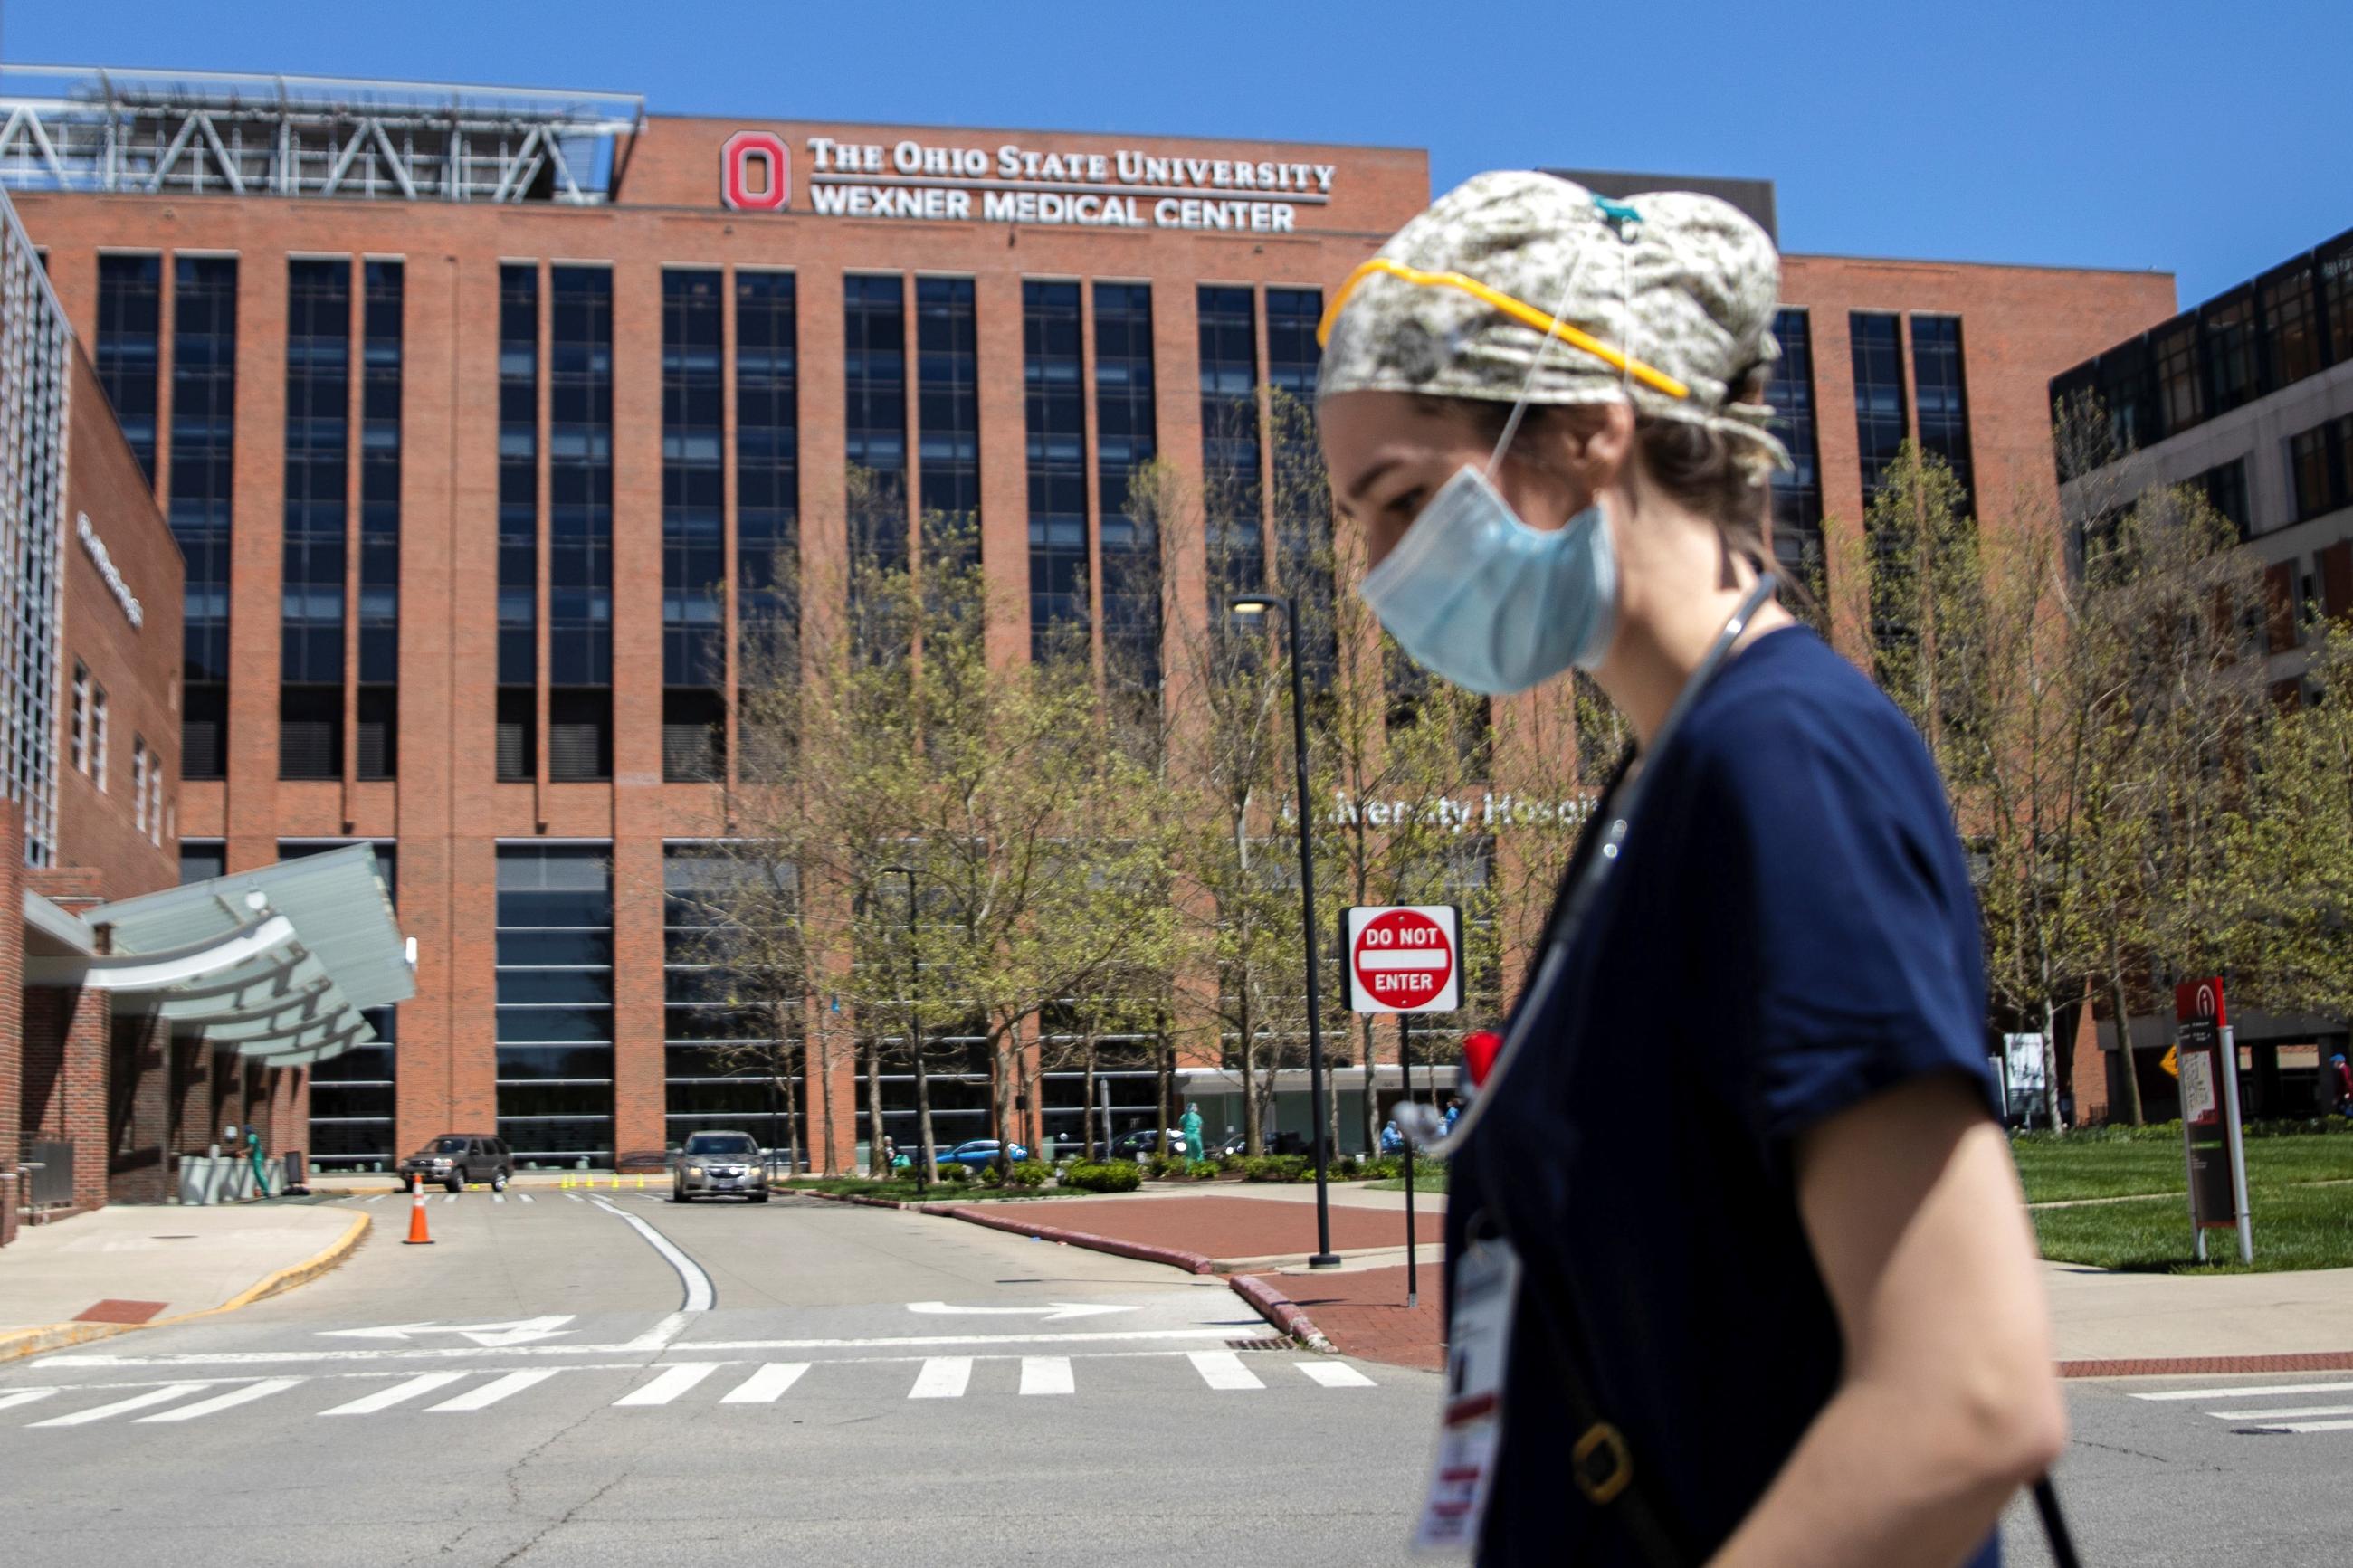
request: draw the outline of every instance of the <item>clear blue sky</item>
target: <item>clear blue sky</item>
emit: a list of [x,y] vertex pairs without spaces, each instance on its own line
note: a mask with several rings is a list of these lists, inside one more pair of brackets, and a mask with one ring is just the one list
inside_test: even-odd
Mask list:
[[11,61],[236,69],[605,89],[642,93],[654,111],[1356,142],[1428,147],[1437,189],[1486,167],[1545,164],[1760,175],[1778,183],[1784,245],[1791,250],[2173,270],[2191,304],[2353,224],[2347,153],[2353,137],[2353,25],[2345,0],[1944,0],[1579,3],[1176,0],[1155,5],[1029,0],[709,4],[702,0],[0,0],[0,55]]

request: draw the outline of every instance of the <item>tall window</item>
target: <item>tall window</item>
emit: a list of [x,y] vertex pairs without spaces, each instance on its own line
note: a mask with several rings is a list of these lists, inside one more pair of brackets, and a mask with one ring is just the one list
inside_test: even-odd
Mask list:
[[1148,283],[1100,282],[1093,285],[1099,523],[1104,645],[1107,663],[1116,686],[1156,691],[1161,682],[1161,594],[1159,542],[1151,526],[1132,512],[1129,491],[1135,474],[1152,461],[1157,452],[1152,300]]
[[797,419],[796,279],[791,274],[740,271],[735,276],[736,366],[737,607],[739,635],[750,647],[773,647],[774,639],[760,633],[797,620]]
[[2290,436],[2288,448],[2296,520],[2301,521],[2353,503],[2353,416],[2347,416]]
[[887,568],[907,565],[905,325],[902,280],[897,275],[845,277],[845,460],[860,477],[849,519],[851,560]]
[[2260,355],[2263,392],[2275,390],[2316,373],[2322,366],[2321,343],[2314,286],[2314,270],[2307,258],[2259,285],[2263,353]]
[[350,386],[351,267],[347,259],[290,261],[285,389],[280,766],[281,778],[326,779],[341,777]]
[[612,905],[608,850],[605,846],[501,846],[497,864],[495,1038],[499,1134],[519,1160],[531,1164],[609,1163],[613,1154]]
[[102,686],[94,686],[91,694],[92,737],[91,743],[91,773],[98,790],[105,794],[109,789],[110,747],[110,725],[108,694]]
[[87,773],[89,770],[90,734],[90,707],[91,679],[86,666],[78,660],[74,667],[71,686],[71,720],[69,740],[69,761],[74,771]]
[[1913,317],[1911,327],[1917,423],[1922,451],[1944,459],[1961,486],[1964,510],[1973,512],[1974,481],[1960,318],[1951,316],[1921,315]]
[[1089,607],[1085,433],[1080,286],[1075,282],[1030,282],[1023,284],[1024,378],[1028,475],[1031,637],[1033,658],[1084,652]]
[[1853,312],[1849,317],[1860,463],[1865,506],[1874,499],[1908,434],[1903,374],[1900,318],[1894,313]]
[[[750,1131],[765,1145],[783,1149],[781,1096],[774,1081],[776,1070],[791,1063],[797,1006],[781,1018],[774,1002],[799,986],[746,987],[712,965],[716,943],[728,930],[726,889],[735,866],[702,845],[665,846],[665,1131],[672,1147],[696,1130],[723,1129]],[[770,993],[753,1001],[744,994],[753,989]]]
[[2257,380],[2254,326],[2256,303],[2251,289],[2242,287],[2234,296],[2210,303],[2200,311],[2206,375],[2207,408],[2213,416],[2242,405],[2255,395]]
[[664,777],[672,780],[712,780],[723,774],[725,668],[723,596],[725,572],[721,274],[713,271],[670,271],[663,274],[663,543]]
[[124,436],[152,488],[154,477],[157,434],[159,355],[161,326],[161,259],[155,256],[101,255],[99,258],[99,308],[95,368]]
[[2330,364],[2339,364],[2353,361],[2353,239],[2340,239],[2321,254],[2317,264],[2323,310],[2326,317]]
[[602,267],[557,267],[551,273],[549,473],[549,776],[560,780],[601,780],[611,774],[612,566],[612,274]]
[[1778,310],[1772,328],[1780,353],[1767,395],[1774,410],[1770,428],[1790,453],[1792,467],[1786,472],[1776,470],[1771,479],[1774,554],[1783,573],[1798,583],[1817,586],[1822,570],[1821,498],[1809,313],[1801,308]]
[[533,265],[509,265],[501,268],[498,522],[498,620],[496,744],[497,777],[513,781],[533,779],[536,767],[537,603],[540,555],[538,453],[540,340],[539,272]]
[[2196,321],[2186,320],[2160,331],[2153,340],[2157,389],[2163,425],[2160,438],[2194,426],[2206,417],[2204,389],[2198,362],[2198,329]]
[[401,516],[404,266],[398,261],[368,261],[364,264],[364,290],[359,555],[357,737],[354,771],[363,779],[388,779],[396,775],[399,590]]
[[980,492],[977,419],[977,363],[974,281],[970,279],[919,278],[915,283],[918,325],[920,503],[923,514],[944,531],[944,542],[964,560],[978,559]]
[[134,733],[132,765],[134,794],[134,829],[142,834],[147,833],[149,812],[150,768],[149,752],[142,735]]
[[1257,354],[1251,290],[1245,287],[1203,286],[1197,291],[1206,537],[1213,613],[1222,617],[1222,599],[1230,593],[1258,591],[1265,586]]
[[[369,1008],[363,1016],[377,1036],[375,1044],[353,1047],[317,1064],[311,1071],[309,1161],[315,1166],[350,1171],[389,1167],[403,1151],[396,1148],[396,1040],[397,1007]],[[388,895],[397,902],[396,859],[393,845],[378,843],[374,847]],[[291,859],[345,847],[336,842],[280,842],[279,858]]]
[[182,257],[174,260],[173,404],[167,515],[185,563],[182,773],[189,779],[223,778],[227,752],[230,542],[232,522],[237,264],[235,258]]
[[1321,353],[1314,334],[1324,309],[1320,290],[1269,288],[1265,292],[1268,383],[1274,398],[1270,440],[1273,478],[1275,545],[1281,585],[1296,595],[1303,621],[1302,641],[1308,679],[1321,687],[1328,685],[1336,666],[1337,638],[1333,603],[1331,506],[1314,422],[1314,394]]

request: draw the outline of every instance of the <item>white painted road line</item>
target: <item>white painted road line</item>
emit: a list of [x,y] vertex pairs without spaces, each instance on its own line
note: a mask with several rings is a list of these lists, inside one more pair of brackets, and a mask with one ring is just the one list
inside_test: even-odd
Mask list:
[[503,1194],[495,1193],[492,1195],[492,1200],[494,1204],[503,1205],[506,1200]]
[[571,1201],[579,1202],[584,1201],[578,1193],[566,1191],[564,1195]]
[[34,1403],[52,1395],[59,1391],[54,1388],[33,1388],[10,1391],[0,1394],[0,1411],[5,1410]]
[[153,1415],[139,1418],[141,1424],[186,1421],[200,1418],[285,1391],[305,1381],[301,1376],[263,1380],[187,1405],[177,1406]]
[[441,1200],[445,1205],[458,1201],[460,1194],[445,1194]]
[[1354,1367],[1339,1362],[1321,1361],[1294,1363],[1299,1370],[1311,1380],[1326,1388],[1376,1387],[1374,1381]]
[[2265,1429],[2302,1435],[2342,1431],[2353,1431],[2353,1420],[2332,1420],[2267,1425]]
[[2237,1387],[2212,1386],[2151,1393],[2136,1393],[2131,1397],[2150,1401],[2186,1401],[2189,1400],[2225,1401],[2292,1394],[2353,1392],[2353,1381],[2294,1384]]
[[2213,1418],[2229,1421],[2270,1422],[2323,1417],[2353,1416],[2353,1405],[2257,1410],[2221,1410],[2206,1412]]
[[715,1372],[724,1363],[676,1363],[666,1368],[653,1380],[614,1401],[614,1406],[648,1406],[667,1405]]
[[1202,1351],[1188,1352],[1188,1359],[1210,1388],[1214,1390],[1263,1389],[1264,1384],[1246,1368],[1236,1352],[1229,1351]]
[[1024,1395],[1071,1394],[1075,1392],[1071,1361],[1066,1356],[1024,1356],[1021,1362],[1020,1394]]
[[161,1386],[117,1402],[30,1424],[34,1427],[72,1426],[107,1419],[114,1415],[163,1404],[214,1385],[204,1383],[178,1383]]
[[600,1198],[594,1201],[596,1206],[617,1216],[637,1230],[678,1271],[686,1294],[681,1310],[689,1312],[710,1310],[715,1302],[715,1290],[708,1276],[695,1261],[651,1225]]
[[755,1404],[773,1403],[792,1387],[808,1369],[808,1363],[770,1363],[763,1365],[720,1399],[720,1404]]
[[516,1194],[521,1203],[531,1204],[535,1201],[533,1196],[527,1194]]
[[932,1357],[924,1360],[917,1378],[907,1397],[911,1399],[960,1398],[965,1394],[973,1365],[971,1357]]
[[554,1375],[558,1369],[545,1368],[509,1373],[469,1392],[428,1407],[430,1412],[460,1412],[480,1410]]
[[361,1200],[364,1203],[373,1205],[380,1202],[389,1194],[379,1193]]
[[378,1391],[322,1412],[322,1416],[373,1414],[394,1406],[434,1390],[459,1381],[470,1374],[465,1372],[450,1371],[423,1373]]

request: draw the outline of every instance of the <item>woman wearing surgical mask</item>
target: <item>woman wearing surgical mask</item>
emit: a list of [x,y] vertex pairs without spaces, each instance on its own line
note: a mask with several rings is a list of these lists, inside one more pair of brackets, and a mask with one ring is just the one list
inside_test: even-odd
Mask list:
[[1474,1542],[1481,1564],[1990,1565],[2004,1503],[2055,1459],[2064,1426],[2036,1256],[1986,1066],[1987,992],[1969,875],[1930,759],[1896,708],[1771,597],[1765,538],[1770,467],[1788,459],[1765,426],[1778,258],[1757,227],[1715,199],[1668,192],[1611,204],[1550,175],[1499,173],[1470,181],[1405,227],[1333,300],[1318,416],[1335,499],[1368,542],[1364,595],[1408,656],[1462,687],[1503,695],[1586,669],[1628,718],[1638,740],[1572,860],[1548,933],[1487,1080],[1454,1130],[1417,1129],[1452,1154],[1449,1416],[1424,1540]]

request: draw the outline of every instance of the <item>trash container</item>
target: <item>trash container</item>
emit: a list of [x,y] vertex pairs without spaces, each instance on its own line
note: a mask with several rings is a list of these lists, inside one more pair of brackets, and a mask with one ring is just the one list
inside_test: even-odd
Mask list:
[[288,1151],[283,1156],[283,1175],[280,1192],[290,1194],[307,1194],[307,1157],[301,1151]]

